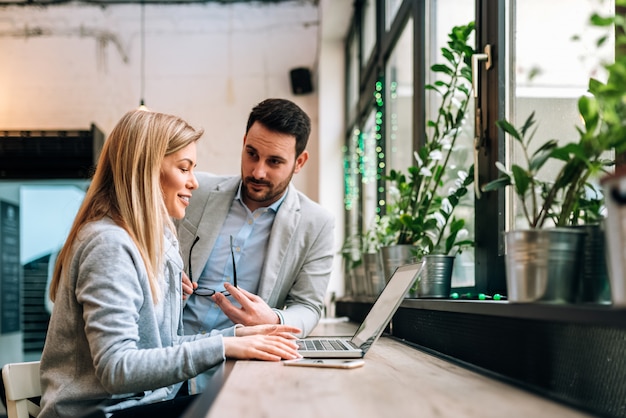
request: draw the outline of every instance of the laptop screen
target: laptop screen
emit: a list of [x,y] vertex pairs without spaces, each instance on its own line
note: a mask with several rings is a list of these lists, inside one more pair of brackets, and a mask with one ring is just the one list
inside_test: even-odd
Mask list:
[[350,341],[365,352],[380,336],[396,311],[410,288],[415,281],[422,268],[423,263],[416,263],[398,267],[370,310],[368,314]]

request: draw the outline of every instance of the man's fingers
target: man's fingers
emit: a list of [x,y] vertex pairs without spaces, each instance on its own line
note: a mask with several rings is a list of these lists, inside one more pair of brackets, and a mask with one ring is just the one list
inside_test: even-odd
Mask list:
[[221,308],[225,315],[235,323],[239,323],[247,326],[251,325],[266,324],[276,324],[281,321],[278,315],[262,298],[247,291],[233,286],[228,283],[224,283],[225,290],[229,292],[233,299],[228,299],[222,294],[216,294],[212,297],[216,304]]
[[234,307],[231,302],[224,294],[217,292],[219,293],[215,293],[212,297],[213,301],[224,311],[230,307]]
[[246,296],[245,297],[253,301],[258,299],[260,297],[259,296],[247,291],[246,289],[242,289],[241,287],[236,287],[229,283],[224,283],[224,287],[231,295],[235,296],[233,293],[233,288],[235,293],[239,293],[242,297]]
[[252,298],[257,296],[243,289],[234,286],[229,283],[225,283],[224,286],[225,288],[237,302],[239,302],[241,306],[245,309],[250,306],[250,302],[256,299]]
[[[233,304],[231,300],[223,294],[218,292],[212,296],[213,300],[224,313],[229,317],[233,314],[241,309],[241,308]],[[232,296],[237,300],[236,296]]]

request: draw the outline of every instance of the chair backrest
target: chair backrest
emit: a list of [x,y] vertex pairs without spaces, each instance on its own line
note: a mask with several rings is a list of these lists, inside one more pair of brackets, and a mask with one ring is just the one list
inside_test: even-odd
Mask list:
[[8,418],[29,418],[29,416],[36,417],[40,412],[40,406],[29,399],[41,397],[40,376],[40,361],[32,361],[34,362],[13,363],[5,364],[2,368],[2,377],[5,387]]

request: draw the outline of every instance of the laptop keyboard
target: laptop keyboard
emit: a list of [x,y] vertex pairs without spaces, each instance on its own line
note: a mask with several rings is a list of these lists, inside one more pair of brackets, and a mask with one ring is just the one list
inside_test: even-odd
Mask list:
[[330,339],[318,339],[316,340],[298,340],[297,342],[299,350],[316,351],[339,350],[346,350],[350,349],[340,342],[341,341]]

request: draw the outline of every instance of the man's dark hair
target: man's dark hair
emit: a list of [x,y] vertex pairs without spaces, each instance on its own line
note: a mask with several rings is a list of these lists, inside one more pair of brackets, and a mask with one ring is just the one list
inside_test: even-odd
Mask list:
[[258,121],[269,130],[285,134],[293,135],[296,139],[296,158],[305,150],[311,130],[311,122],[309,117],[301,108],[291,101],[284,99],[271,98],[263,101],[256,105],[252,110],[249,116],[246,128],[246,134],[254,123]]

